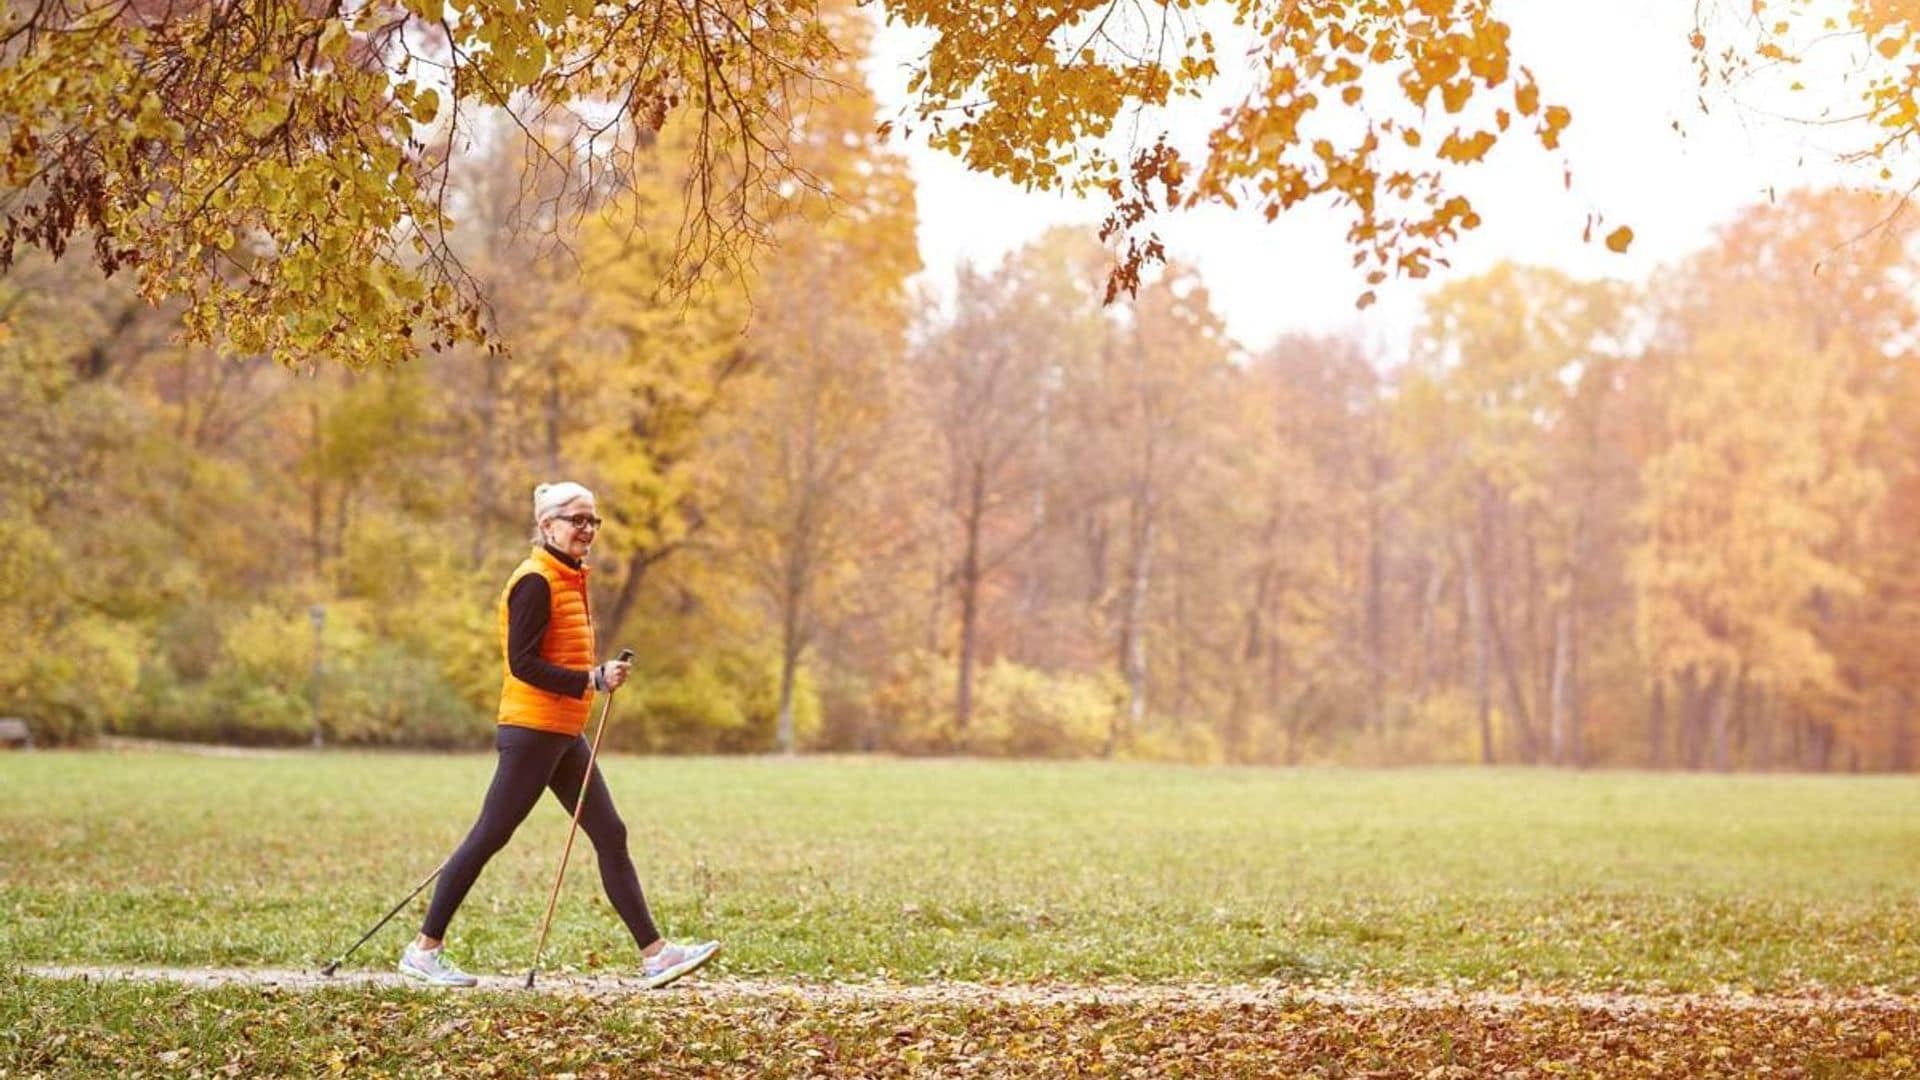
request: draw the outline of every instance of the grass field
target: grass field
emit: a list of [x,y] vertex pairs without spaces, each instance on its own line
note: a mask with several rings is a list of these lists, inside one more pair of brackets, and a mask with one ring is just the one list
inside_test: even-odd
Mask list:
[[[1276,977],[1293,983],[1647,990],[1920,990],[1920,781],[1905,778],[1737,777],[1512,771],[1305,771],[947,761],[620,758],[605,765],[654,908],[668,934],[722,937],[728,974],[810,978],[1244,981]],[[491,756],[300,754],[270,757],[40,752],[0,757],[0,957],[20,963],[312,966],[335,954],[431,870],[466,830],[491,771]],[[525,969],[567,823],[562,810],[546,801],[481,879],[450,931],[453,955],[478,973]],[[634,949],[602,898],[585,841],[576,852],[546,955],[554,968],[630,967]],[[418,917],[419,904],[353,959],[351,966],[387,966]]]

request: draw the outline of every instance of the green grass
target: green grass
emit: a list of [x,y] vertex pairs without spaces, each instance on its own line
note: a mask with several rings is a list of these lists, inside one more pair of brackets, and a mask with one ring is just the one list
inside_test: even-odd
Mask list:
[[[1863,987],[1920,992],[1920,781],[1905,778],[1745,777],[1492,771],[1295,771],[1126,765],[862,760],[692,760],[616,757],[605,764],[655,913],[669,934],[723,937],[731,974],[998,980],[1194,979],[1655,989]],[[44,752],[0,756],[0,959],[22,962],[314,966],[343,948],[439,862],[467,829],[492,770],[491,756],[321,754],[263,758]],[[473,971],[524,970],[567,826],[564,812],[547,800],[482,877],[450,931],[455,956]],[[583,837],[546,953],[553,968],[631,964],[633,948],[604,899]],[[385,967],[418,919],[416,904],[350,963]]]

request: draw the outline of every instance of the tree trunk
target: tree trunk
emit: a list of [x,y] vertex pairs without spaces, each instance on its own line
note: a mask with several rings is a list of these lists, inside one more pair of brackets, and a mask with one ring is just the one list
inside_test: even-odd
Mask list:
[[[1278,637],[1270,625],[1262,644],[1266,658],[1266,679],[1267,727],[1270,731],[1281,715],[1282,667],[1283,658]],[[1287,716],[1289,746],[1288,755],[1292,754],[1292,746],[1297,734],[1298,710]],[[1270,744],[1264,753],[1255,755],[1255,760],[1271,760],[1271,748]]]
[[333,524],[333,542],[330,549],[337,555],[344,552],[355,501],[358,483],[358,478],[341,483],[339,493],[335,501],[335,514]]
[[1715,710],[1726,689],[1724,670],[1717,669],[1704,685],[1697,687],[1688,721],[1687,758],[1689,768],[1698,771],[1706,769],[1709,765],[1710,737]]
[[1893,707],[1890,767],[1897,772],[1906,772],[1912,769],[1914,762],[1914,722],[1915,700],[1912,692],[1904,688],[1898,691]]
[[1169,560],[1169,574],[1173,608],[1174,682],[1169,719],[1176,730],[1184,728],[1189,690],[1189,674],[1191,643],[1191,629],[1188,624],[1187,597],[1187,570],[1184,553],[1178,546],[1179,530],[1171,534],[1174,544]]
[[1679,681],[1680,699],[1678,717],[1678,759],[1682,767],[1690,770],[1697,769],[1700,764],[1699,746],[1701,741],[1697,735],[1702,728],[1701,719],[1704,695],[1695,668],[1691,664],[1681,672]]
[[1809,744],[1810,758],[1808,764],[1813,771],[1826,772],[1830,770],[1833,746],[1833,731],[1830,725],[1809,719]]
[[1303,750],[1303,726],[1314,696],[1312,691],[1307,691],[1288,716],[1286,730],[1286,744],[1284,752],[1284,764],[1291,766],[1299,764]]
[[[1246,611],[1233,692],[1227,712],[1225,729],[1223,733],[1224,750],[1230,762],[1243,762],[1247,760],[1248,716],[1251,694],[1248,688],[1259,677],[1256,666],[1261,656],[1265,638],[1264,618],[1276,569],[1270,557],[1261,564],[1257,576],[1254,596]],[[1270,519],[1267,534],[1271,540],[1277,519]]]
[[1564,708],[1571,762],[1576,767],[1583,767],[1588,763],[1582,683],[1583,633],[1582,607],[1586,592],[1581,571],[1587,560],[1588,540],[1587,511],[1583,503],[1573,525],[1570,547],[1571,556],[1564,571],[1566,635],[1565,673],[1566,680]]
[[1384,733],[1385,619],[1384,602],[1385,544],[1381,490],[1385,483],[1386,461],[1384,455],[1369,453],[1371,485],[1368,496],[1368,543],[1364,634],[1366,671],[1368,694],[1366,723],[1369,734],[1379,743]]
[[1498,598],[1492,585],[1492,499],[1483,487],[1481,501],[1481,537],[1484,544],[1480,561],[1481,606],[1488,636],[1491,640],[1500,668],[1510,707],[1510,725],[1514,731],[1516,752],[1521,762],[1531,764],[1537,759],[1537,751],[1525,692],[1505,629],[1500,618]]
[[1556,765],[1565,765],[1577,757],[1572,711],[1573,683],[1573,615],[1570,605],[1557,613],[1553,654],[1551,692],[1550,745],[1551,762]]
[[561,457],[560,443],[561,409],[559,365],[550,362],[545,366],[548,379],[544,406],[546,463],[550,481],[560,481]]
[[808,562],[803,545],[811,542],[803,537],[795,539],[788,553],[782,609],[782,667],[780,680],[777,727],[777,742],[780,753],[791,755],[796,749],[793,715],[793,691],[799,665],[806,647],[805,616],[805,590]]
[[941,643],[945,627],[944,616],[951,580],[948,568],[948,530],[943,527],[933,530],[935,536],[932,583],[928,598],[925,639],[923,644],[924,650],[932,656],[941,653]]
[[777,720],[777,737],[778,749],[782,754],[791,755],[795,752],[795,741],[793,707],[793,693],[799,660],[796,649],[791,646],[783,649]]
[[[1034,551],[1022,559],[1017,611],[1009,653],[1023,662],[1046,668],[1054,661],[1051,651],[1034,645],[1029,640],[1036,618],[1044,611],[1047,598],[1047,568],[1043,557],[1044,545],[1035,545]],[[1035,536],[1044,534],[1049,518],[1049,486],[1046,478],[1052,452],[1053,402],[1052,379],[1041,379],[1039,386],[1038,419],[1034,460],[1039,463],[1042,472],[1041,479],[1034,484],[1030,509],[1030,529]],[[1039,632],[1044,643],[1047,635],[1044,626]]]
[[637,604],[641,588],[650,567],[669,555],[678,546],[677,542],[665,548],[635,551],[628,559],[628,569],[613,600],[609,619],[596,624],[599,632],[611,636],[617,636]]
[[1520,643],[1524,650],[1517,665],[1524,677],[1521,684],[1527,695],[1528,716],[1548,716],[1552,709],[1554,666],[1559,628],[1553,615],[1548,611],[1538,553],[1533,520],[1534,513],[1529,509],[1521,515],[1522,538],[1525,556],[1526,598]]
[[482,362],[484,379],[479,403],[479,429],[475,442],[475,467],[472,492],[472,539],[470,547],[470,561],[477,565],[482,564],[495,539],[491,534],[490,508],[497,493],[494,475],[494,459],[501,359],[493,349],[483,350]]
[[1453,606],[1454,615],[1451,640],[1445,654],[1445,664],[1441,679],[1448,688],[1461,687],[1472,674],[1468,669],[1474,646],[1472,639],[1478,632],[1477,607],[1466,601],[1477,587],[1467,580],[1470,573],[1466,555],[1458,555],[1454,561],[1460,576],[1463,602]]
[[1656,675],[1650,696],[1648,722],[1648,760],[1651,768],[1664,769],[1670,766],[1668,751],[1666,695],[1664,676]]
[[975,662],[980,582],[981,578],[980,535],[985,511],[984,464],[975,463],[972,469],[964,524],[965,540],[960,577],[961,607],[961,634],[955,709],[955,737],[964,744],[973,708],[973,670]]
[[1124,715],[1116,715],[1105,749],[1105,755],[1111,757],[1131,731],[1137,731],[1144,717],[1146,688],[1145,607],[1149,588],[1155,528],[1151,498],[1148,494],[1145,506],[1135,503],[1133,515],[1135,520],[1131,529],[1132,544],[1125,598],[1122,608],[1119,665],[1128,688],[1128,704]]
[[1583,690],[1583,644],[1582,623],[1578,606],[1573,606],[1570,613],[1569,683],[1568,702],[1572,763],[1577,768],[1585,768],[1589,763],[1589,753],[1586,740],[1585,701]]
[[1438,608],[1442,598],[1445,581],[1445,575],[1438,560],[1428,559],[1425,566],[1425,575],[1417,619],[1418,633],[1421,644],[1421,659],[1416,697],[1424,701],[1430,694],[1437,675],[1437,649],[1435,641]]
[[[776,741],[782,753],[790,755],[796,751],[792,695],[798,669],[808,644],[808,600],[817,543],[825,510],[820,506],[825,479],[822,474],[818,428],[821,372],[812,368],[807,373],[809,393],[805,406],[806,417],[800,432],[801,445],[797,481],[791,485],[794,502],[781,541],[784,551],[781,569],[782,667]],[[809,355],[817,356],[820,348],[816,309],[810,322]],[[783,460],[789,451],[782,449]]]
[[[1506,634],[1497,615],[1497,608],[1490,595],[1483,602],[1491,637],[1500,665],[1511,711],[1511,725],[1514,731],[1517,752],[1522,763],[1532,764],[1537,758],[1538,753],[1532,728],[1525,694]],[[1483,589],[1486,584],[1483,576]]]
[[1744,670],[1736,680],[1729,681],[1723,668],[1716,672],[1709,689],[1708,726],[1712,767],[1717,772],[1731,771],[1730,732],[1730,717],[1744,677]]
[[322,460],[324,445],[321,408],[316,400],[309,407],[312,472],[309,506],[310,532],[310,550],[313,573],[317,583],[322,576],[324,560],[324,464]]
[[1476,557],[1474,541],[1470,536],[1461,550],[1462,580],[1467,621],[1471,624],[1474,686],[1482,765],[1492,765],[1495,759],[1491,718],[1491,702],[1489,622],[1485,608],[1481,570]]
[[1753,753],[1753,700],[1756,692],[1749,678],[1749,667],[1743,663],[1736,683],[1731,708],[1729,762],[1738,761],[1750,767]]

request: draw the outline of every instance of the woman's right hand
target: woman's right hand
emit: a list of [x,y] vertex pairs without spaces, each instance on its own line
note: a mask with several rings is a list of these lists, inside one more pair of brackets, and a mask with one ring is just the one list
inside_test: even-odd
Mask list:
[[600,681],[608,691],[616,690],[627,681],[630,673],[630,663],[615,660],[603,662],[599,667]]

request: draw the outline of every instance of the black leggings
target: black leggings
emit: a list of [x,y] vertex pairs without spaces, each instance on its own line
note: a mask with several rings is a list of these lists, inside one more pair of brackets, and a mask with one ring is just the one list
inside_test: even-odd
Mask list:
[[[502,723],[497,730],[498,764],[479,817],[467,836],[443,867],[420,933],[439,940],[485,864],[502,848],[537,802],[543,789],[550,789],[571,815],[588,762],[590,747],[584,736],[570,736]],[[642,950],[660,938],[649,911],[628,848],[627,829],[613,806],[608,788],[596,764],[579,821],[595,848],[605,893]]]

